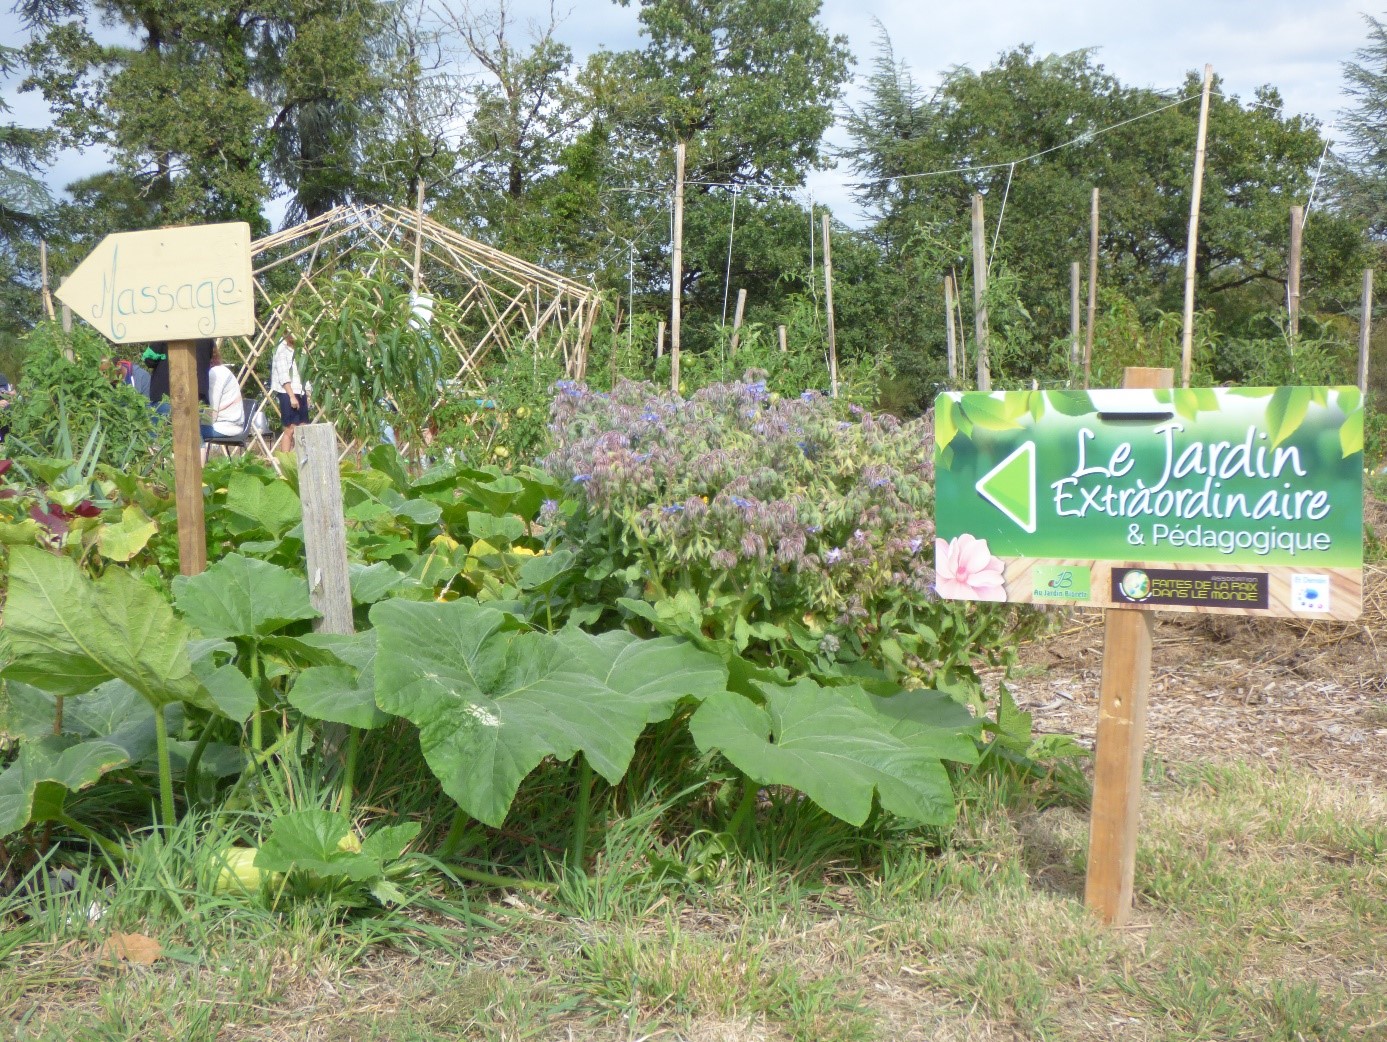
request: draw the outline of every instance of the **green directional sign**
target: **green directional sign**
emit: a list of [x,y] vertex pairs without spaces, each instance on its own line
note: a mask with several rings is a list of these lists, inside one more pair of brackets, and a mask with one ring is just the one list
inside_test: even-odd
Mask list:
[[1060,390],[944,394],[935,401],[938,588],[942,595],[974,599],[1239,611],[1326,618],[1354,618],[1361,609],[1363,418],[1361,395],[1354,387],[1078,391]]
[[979,494],[1028,533],[1036,532],[1036,467],[1034,442],[1027,440],[976,483],[975,487]]

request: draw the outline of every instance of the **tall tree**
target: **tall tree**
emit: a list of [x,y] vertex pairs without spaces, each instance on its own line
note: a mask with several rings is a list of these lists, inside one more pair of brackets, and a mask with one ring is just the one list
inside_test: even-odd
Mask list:
[[1364,221],[1372,234],[1380,239],[1387,234],[1387,24],[1371,16],[1364,15],[1368,30],[1368,42],[1356,52],[1356,60],[1344,63],[1345,93],[1351,104],[1341,115],[1340,125],[1347,134],[1346,149],[1335,169],[1335,187],[1340,200],[1347,210]]
[[[0,122],[0,369],[13,379],[16,375],[12,351],[18,335],[38,315],[39,305],[34,283],[33,254],[42,216],[53,202],[38,175],[49,154],[52,138],[50,132]],[[12,48],[0,46],[0,81],[9,76],[17,67],[19,54]],[[0,116],[10,109],[0,98]]]

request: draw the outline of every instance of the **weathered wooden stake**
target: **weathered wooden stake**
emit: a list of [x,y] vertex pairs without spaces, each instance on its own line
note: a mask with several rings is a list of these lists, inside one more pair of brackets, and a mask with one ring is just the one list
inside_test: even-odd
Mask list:
[[1191,197],[1191,204],[1187,244],[1187,258],[1185,280],[1182,343],[1182,387],[1189,387],[1192,365],[1193,319],[1199,216],[1204,168],[1209,105],[1213,72],[1212,64],[1205,64]]
[[41,238],[40,245],[41,289],[42,303],[49,321],[53,321],[55,317],[53,302],[49,284],[48,259],[46,241]]
[[739,288],[735,307],[733,327],[729,350],[729,354],[735,354],[739,346],[740,334],[740,328],[743,321],[747,292],[746,288]]
[[778,332],[779,348],[781,353],[787,353],[787,328],[784,324],[778,325]]
[[987,282],[986,252],[983,199],[980,193],[972,196],[972,213],[971,217],[976,346],[977,390],[991,392],[989,353],[988,311],[985,301]]
[[416,230],[412,274],[412,291],[417,295],[421,286],[422,239],[423,231],[425,187],[422,176],[417,179],[416,194]]
[[660,320],[657,326],[657,348],[656,359],[663,357],[665,344],[666,321]]
[[683,205],[685,165],[685,144],[681,140],[676,147],[676,173],[674,199],[672,260],[672,307],[670,333],[671,337],[671,390],[677,394],[679,390],[681,341],[681,308],[683,253],[682,241],[683,235]]
[[167,343],[175,470],[175,499],[179,541],[180,572],[186,576],[198,575],[206,569],[207,559],[199,421],[198,375],[195,341],[183,340]]
[[1088,296],[1086,329],[1084,355],[1084,388],[1089,389],[1091,380],[1092,356],[1095,336],[1098,266],[1099,219],[1100,205],[1100,190],[1094,186],[1091,197],[1091,217]]
[[1289,330],[1292,337],[1298,336],[1300,307],[1301,258],[1304,220],[1304,206],[1294,205],[1290,207],[1290,240],[1288,264],[1287,297]]
[[1081,317],[1080,310],[1081,266],[1077,260],[1071,263],[1071,346],[1069,363],[1070,373],[1070,387],[1077,372],[1081,355],[1080,350]]
[[1373,268],[1368,268],[1364,271],[1360,328],[1358,379],[1360,391],[1365,396],[1368,390],[1369,355],[1373,307]]
[[295,432],[295,447],[299,468],[299,493],[302,505],[304,542],[307,564],[310,604],[322,614],[314,623],[314,630],[325,633],[352,634],[354,630],[344,519],[335,427],[330,422],[300,425]]
[[944,279],[945,303],[947,367],[949,383],[951,387],[957,387],[959,370],[957,348],[954,327],[955,296],[952,276],[946,274]]
[[[1154,613],[1131,609],[1108,609],[1105,613],[1105,632],[1085,899],[1085,904],[1111,926],[1123,926],[1129,916],[1132,900],[1148,696],[1150,684]],[[1170,388],[1173,384],[1173,370],[1153,368],[1129,368],[1125,371],[1124,388]]]
[[825,285],[825,297],[831,390],[831,396],[836,399],[839,393],[834,310],[830,231],[830,217],[826,212],[822,217],[823,266]]

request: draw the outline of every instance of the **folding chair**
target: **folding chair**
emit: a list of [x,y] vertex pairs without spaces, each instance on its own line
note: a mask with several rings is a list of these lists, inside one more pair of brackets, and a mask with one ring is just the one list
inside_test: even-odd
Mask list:
[[257,433],[254,428],[256,417],[262,405],[261,399],[246,399],[244,403],[244,422],[241,431],[230,435],[217,435],[205,439],[210,454],[212,447],[218,446],[222,447],[225,455],[230,456],[232,447],[244,452]]

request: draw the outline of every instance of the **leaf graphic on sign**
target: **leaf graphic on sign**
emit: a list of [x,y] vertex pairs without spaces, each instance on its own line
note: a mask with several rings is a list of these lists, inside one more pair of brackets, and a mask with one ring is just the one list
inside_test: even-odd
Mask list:
[[1267,409],[1267,430],[1273,447],[1279,446],[1298,429],[1305,418],[1311,401],[1311,390],[1305,387],[1281,387],[1274,391]]
[[1002,400],[980,393],[975,393],[964,396],[960,403],[962,412],[973,425],[988,430],[999,431],[1019,429],[1021,425],[1016,420],[1013,408]]
[[1364,449],[1364,411],[1359,408],[1350,413],[1341,426],[1339,432],[1339,437],[1342,454],[1342,458],[1346,458],[1356,453],[1362,453]]
[[955,407],[953,400],[946,396],[942,395],[936,400],[935,424],[936,451],[941,452],[948,446],[958,432],[954,416]]

